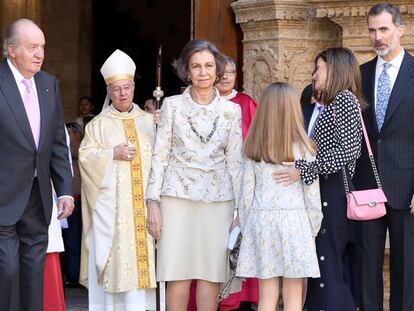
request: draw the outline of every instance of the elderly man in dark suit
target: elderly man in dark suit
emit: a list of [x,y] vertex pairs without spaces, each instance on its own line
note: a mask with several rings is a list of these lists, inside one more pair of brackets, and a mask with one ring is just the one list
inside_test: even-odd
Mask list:
[[43,33],[37,25],[26,19],[20,19],[11,24],[6,33],[3,48],[5,59],[0,65],[0,251],[0,310],[25,310],[42,311],[43,270],[48,238],[48,225],[51,219],[52,202],[51,179],[58,196],[59,218],[67,217],[72,213],[73,207],[71,172],[65,139],[63,115],[57,79],[42,71],[41,67],[44,57],[44,49],[45,41]]
[[[414,311],[414,181],[414,58],[400,46],[400,38],[403,34],[403,28],[401,14],[398,8],[390,4],[377,4],[369,10],[367,19],[370,39],[377,54],[377,57],[361,66],[363,92],[369,107],[363,114],[383,189],[388,199],[387,208],[387,215],[377,220],[361,222],[356,224],[358,236],[356,240],[359,247],[360,254],[355,264],[361,269],[358,274],[361,278],[360,306],[362,311],[374,311],[383,310],[383,288],[382,271],[386,233],[388,228],[390,241],[390,262],[391,284],[390,311]],[[365,189],[377,187],[375,180],[365,146],[357,165],[354,184],[357,189]]]

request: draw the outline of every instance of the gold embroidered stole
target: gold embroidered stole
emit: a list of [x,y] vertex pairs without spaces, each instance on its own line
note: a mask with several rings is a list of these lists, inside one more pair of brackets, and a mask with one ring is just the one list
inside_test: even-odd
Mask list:
[[134,119],[123,119],[123,125],[127,139],[136,147],[136,154],[130,163],[132,188],[133,208],[133,212],[135,228],[135,241],[137,262],[138,284],[138,288],[150,288],[150,278],[149,263],[147,243],[148,243],[147,236],[145,213],[144,195],[143,191],[140,149],[139,143],[136,131],[135,123]]

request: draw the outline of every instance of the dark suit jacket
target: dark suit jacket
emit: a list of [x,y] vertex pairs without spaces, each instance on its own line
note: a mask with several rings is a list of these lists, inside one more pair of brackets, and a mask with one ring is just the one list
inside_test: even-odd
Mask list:
[[306,133],[308,130],[309,124],[312,116],[315,105],[316,104],[303,104],[301,105],[304,121],[304,126]]
[[41,127],[39,147],[37,151],[22,99],[11,71],[5,59],[0,65],[0,210],[0,226],[9,226],[16,223],[24,211],[29,199],[36,170],[46,220],[49,224],[51,218],[52,204],[51,179],[52,179],[57,195],[72,195],[72,180],[64,129],[64,123],[59,88],[56,78],[42,71],[35,75],[35,79],[41,114]]
[[[364,111],[363,115],[373,152],[377,165],[383,188],[388,200],[388,204],[395,209],[408,209],[414,190],[414,57],[406,52],[390,97],[383,126],[378,133],[375,115],[374,98],[376,58],[360,66],[361,68],[363,93],[369,108]],[[353,179],[356,189],[365,189],[372,188],[376,185],[369,160],[365,143],[363,143],[362,155],[357,162],[356,172]]]

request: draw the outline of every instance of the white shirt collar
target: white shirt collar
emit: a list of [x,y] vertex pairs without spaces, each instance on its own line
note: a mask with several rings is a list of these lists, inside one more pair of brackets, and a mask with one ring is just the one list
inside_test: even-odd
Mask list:
[[323,110],[324,106],[325,105],[320,104],[319,102],[315,102],[315,109],[319,109],[319,107],[322,107]]
[[[8,58],[7,60],[8,64],[11,70],[15,80],[16,80],[16,83],[21,83],[23,79],[25,79],[24,77],[13,64]],[[30,80],[32,80],[31,78]]]
[[[14,78],[17,86],[22,97],[22,99],[24,95],[26,90],[26,86],[22,83],[22,80],[25,79],[24,77],[19,71],[8,58],[7,61],[7,62]],[[29,79],[36,98],[38,97],[37,92],[36,85],[34,77],[33,77]]]
[[[395,69],[399,69],[402,63],[405,53],[404,49],[402,48],[400,53],[393,59],[389,62],[388,62],[391,66],[397,68]],[[377,69],[382,68],[382,67],[386,62],[382,57],[378,56],[377,61]]]

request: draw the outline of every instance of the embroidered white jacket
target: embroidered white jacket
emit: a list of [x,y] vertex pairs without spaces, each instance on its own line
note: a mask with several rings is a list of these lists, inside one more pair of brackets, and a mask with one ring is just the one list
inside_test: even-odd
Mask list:
[[[196,201],[213,202],[237,199],[240,187],[241,171],[243,165],[242,152],[241,113],[240,106],[220,97],[217,89],[215,97],[209,105],[200,105],[193,101],[190,95],[190,87],[188,87],[183,94],[165,98],[162,107],[160,121],[158,126],[148,186],[146,195],[146,199],[159,200],[161,195],[173,196]],[[203,143],[191,128],[187,118],[191,118],[194,127],[199,134],[205,138],[213,131],[214,121],[218,116],[217,127],[208,143]]]

